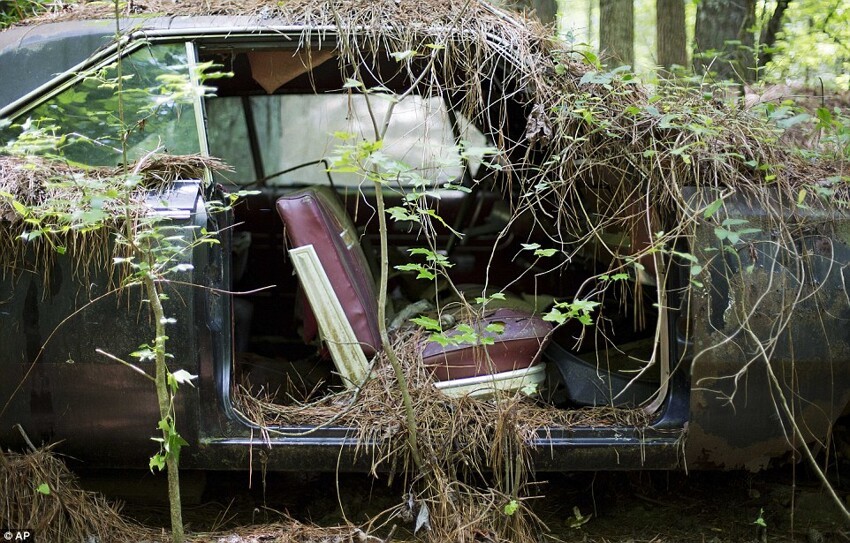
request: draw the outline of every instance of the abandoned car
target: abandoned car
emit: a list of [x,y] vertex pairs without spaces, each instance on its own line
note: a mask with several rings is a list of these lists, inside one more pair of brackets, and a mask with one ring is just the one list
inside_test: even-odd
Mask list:
[[[180,177],[150,191],[139,209],[181,228],[179,237],[209,233],[213,242],[193,244],[167,282],[168,348],[174,366],[198,377],[177,396],[177,423],[186,442],[180,465],[191,468],[248,469],[250,448],[265,450],[264,467],[276,470],[368,469],[373,460],[350,423],[298,421],[298,408],[333,395],[351,399],[379,362],[388,336],[413,338],[408,353],[447,400],[493,402],[508,396],[555,413],[587,412],[582,422],[537,428],[529,443],[537,470],[761,468],[796,455],[800,446],[826,447],[833,425],[850,403],[850,299],[846,282],[850,251],[846,216],[821,204],[800,205],[780,191],[712,180],[714,173],[698,155],[700,146],[661,159],[616,128],[658,114],[637,90],[543,43],[517,47],[508,33],[525,31],[501,13],[474,2],[477,23],[452,29],[453,15],[396,28],[370,29],[337,14],[262,13],[254,15],[138,16],[115,20],[79,18],[20,26],[0,32],[0,125],[6,173],[29,164],[26,157],[50,154],[70,171],[145,161],[151,154],[215,156],[230,167]],[[21,447],[23,433],[92,466],[135,467],[147,465],[159,410],[151,383],[113,358],[127,359],[154,335],[141,295],[123,290],[112,241],[100,246],[70,243],[58,252],[30,237],[14,203],[31,205],[0,179],[0,445]],[[239,397],[248,394],[293,411],[285,422],[265,423],[245,413]],[[675,139],[675,122],[667,120],[658,136]],[[735,166],[734,175],[762,176],[761,170]],[[104,211],[86,199],[80,211]],[[612,88],[633,97],[618,102]],[[654,192],[664,178],[669,192]],[[69,236],[87,235],[72,225]]]

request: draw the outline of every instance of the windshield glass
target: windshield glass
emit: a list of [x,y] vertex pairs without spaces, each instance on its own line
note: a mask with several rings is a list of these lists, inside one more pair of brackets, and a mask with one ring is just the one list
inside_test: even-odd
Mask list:
[[87,73],[75,84],[17,119],[0,134],[0,141],[6,141],[8,150],[33,154],[58,154],[69,161],[90,166],[114,166],[122,162],[124,151],[131,162],[151,152],[167,152],[173,154],[192,154],[200,151],[197,127],[193,107],[194,87],[190,79],[185,44],[151,45],[137,51],[121,62],[120,71],[116,63]]

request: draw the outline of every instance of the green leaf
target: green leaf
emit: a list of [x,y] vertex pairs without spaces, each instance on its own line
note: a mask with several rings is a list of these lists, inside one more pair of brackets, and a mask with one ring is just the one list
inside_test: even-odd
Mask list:
[[587,523],[591,518],[592,514],[586,516],[582,515],[582,514],[576,505],[573,509],[573,517],[569,519],[569,526],[576,529]]
[[475,304],[484,304],[492,300],[505,300],[505,296],[502,292],[498,292],[493,294],[488,297],[475,297]]
[[801,113],[788,118],[777,121],[777,124],[780,128],[787,129],[792,127],[803,122],[810,120],[812,116],[806,113]]
[[587,312],[591,311],[601,304],[599,302],[588,300],[583,300],[579,299],[569,304],[572,308],[578,311],[582,311]]
[[198,375],[191,374],[185,370],[181,369],[169,374],[177,383],[182,384],[188,384],[193,387],[192,380],[197,379]]
[[386,209],[386,212],[396,221],[407,221],[420,222],[419,217],[415,214],[411,213],[405,208],[396,206]]
[[537,383],[528,383],[523,386],[520,390],[521,393],[527,396],[535,396],[538,392],[538,388],[539,388]]
[[[658,127],[662,129],[674,128],[679,126],[673,122],[678,118],[678,114],[669,113],[663,115],[659,121]],[[678,154],[674,152],[673,154]]]
[[343,85],[344,90],[345,89],[354,88],[362,88],[364,87],[363,83],[355,79],[349,78],[348,78]]
[[723,203],[722,199],[718,198],[710,204],[704,209],[703,215],[706,219],[710,218],[722,207]]
[[767,524],[763,517],[764,513],[764,509],[762,507],[757,518],[753,523],[754,524],[763,528],[767,528]]
[[416,52],[412,50],[405,50],[407,51],[394,52],[390,52],[390,56],[399,62],[406,60],[415,56]]
[[149,469],[153,472],[155,468],[159,471],[164,470],[166,465],[165,462],[165,456],[161,453],[157,453],[151,457],[149,464]]
[[593,324],[593,322],[592,317],[588,314],[584,313],[577,316],[576,318],[579,322],[580,323],[585,326],[589,326]]
[[454,266],[445,255],[432,251],[428,249],[419,247],[420,248],[414,248],[408,249],[409,254],[414,255],[424,255],[428,261],[444,267],[452,267]]
[[673,254],[683,259],[693,263],[698,263],[698,261],[697,257],[691,254],[686,252],[672,251]]
[[540,244],[536,243],[533,243],[529,244],[521,244],[521,247],[526,250],[536,250],[540,248]]
[[559,325],[565,323],[567,319],[567,315],[556,308],[552,308],[549,312],[542,316],[543,321],[553,322]]
[[137,358],[141,361],[155,360],[156,356],[156,352],[148,346],[141,346],[145,348],[132,352],[130,356]]
[[430,216],[437,220],[453,234],[457,237],[462,238],[463,234],[453,229],[441,216],[437,214],[435,210],[431,209],[421,209],[418,211],[422,214]]
[[416,279],[422,279],[433,280],[437,276],[424,266],[420,264],[416,263],[409,263],[407,264],[394,266],[394,269],[401,271],[414,271],[418,272]]
[[518,509],[519,505],[517,500],[512,499],[504,506],[503,511],[505,515],[510,516],[514,515]]
[[443,334],[439,333],[435,333],[430,336],[429,341],[437,343],[443,347],[448,346],[451,342],[448,337]]
[[833,120],[832,114],[828,108],[821,107],[816,110],[816,115],[818,119],[820,128],[827,127],[832,124]]
[[46,483],[41,483],[36,489],[37,492],[43,495],[50,495],[51,491],[50,486]]
[[175,459],[179,461],[180,452],[182,448],[189,444],[178,434],[175,432],[169,435],[169,439],[167,443],[166,448],[169,454],[173,455]]
[[485,328],[486,331],[497,334],[501,334],[504,333],[505,326],[503,323],[495,322],[487,325]]
[[540,257],[550,257],[554,255],[558,252],[557,249],[548,248],[546,249],[539,249],[535,250],[534,255]]
[[19,215],[26,216],[28,215],[28,208],[23,204],[16,200],[12,199],[11,202],[12,206]]
[[410,319],[410,321],[428,330],[438,332],[442,331],[439,321],[429,317],[424,316],[421,316]]

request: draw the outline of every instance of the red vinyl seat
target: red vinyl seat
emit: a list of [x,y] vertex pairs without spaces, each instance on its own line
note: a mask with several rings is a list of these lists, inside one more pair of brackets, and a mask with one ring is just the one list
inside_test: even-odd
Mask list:
[[[367,356],[373,356],[381,346],[378,324],[377,290],[365,255],[359,243],[357,230],[335,194],[327,187],[313,187],[280,197],[276,203],[290,247],[313,246],[359,342]],[[492,345],[451,344],[443,346],[435,342],[427,342],[422,349],[424,363],[432,369],[436,379],[443,381],[499,373],[526,368],[536,363],[552,328],[551,324],[532,314],[521,310],[502,308],[486,311],[477,322],[469,323],[480,337],[487,336],[493,339]],[[486,331],[487,325],[499,323],[500,333]],[[460,333],[455,329],[449,329],[444,334],[449,337]],[[315,318],[310,315],[305,315],[305,322]]]

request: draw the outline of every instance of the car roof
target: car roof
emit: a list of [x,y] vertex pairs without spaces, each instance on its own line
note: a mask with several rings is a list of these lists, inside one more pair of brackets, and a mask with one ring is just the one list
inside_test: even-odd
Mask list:
[[[15,27],[0,33],[0,73],[17,75],[0,80],[0,118],[10,111],[15,104],[28,94],[58,79],[81,69],[115,51],[116,21],[102,20],[74,20]],[[253,35],[268,32],[300,33],[304,28],[272,19],[263,19],[258,16],[185,16],[181,17],[160,17],[126,18],[118,20],[120,31],[130,41],[179,39],[201,36],[216,36]]]
[[[212,39],[267,36],[272,35],[290,39],[294,45],[302,43],[298,36],[310,35],[323,41],[334,36],[337,32],[333,16],[320,9],[309,17],[298,11],[278,12],[262,10],[247,14],[208,15],[191,11],[191,0],[187,0],[188,7],[181,7],[183,3],[173,4],[191,14],[181,14],[178,10],[164,17],[161,12],[119,18],[117,22],[101,12],[82,13],[58,22],[41,19],[0,32],[0,73],[17,75],[13,78],[0,78],[0,118],[8,116],[31,98],[114,53],[117,47],[115,37],[119,31],[124,39],[122,44],[204,37]],[[424,12],[425,7],[415,7],[420,13],[394,20],[392,14],[383,15],[386,26],[376,19],[368,29],[359,25],[363,32],[373,36],[384,32],[393,33],[406,26],[420,30],[428,27],[433,35],[448,35],[434,28],[447,28],[457,22],[454,3],[441,0],[431,0],[428,4],[434,7],[434,13]],[[528,21],[521,23],[485,2],[473,1],[472,5],[478,19],[489,19],[487,24],[481,23],[473,32],[493,43],[503,43],[501,50],[511,57],[510,34],[519,28],[528,33]],[[318,9],[316,0],[285,3],[293,9]],[[374,10],[382,3],[402,9],[395,0],[376,0]],[[362,21],[353,19],[341,24],[362,25]]]

